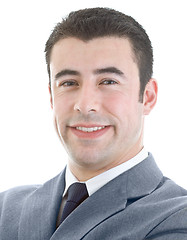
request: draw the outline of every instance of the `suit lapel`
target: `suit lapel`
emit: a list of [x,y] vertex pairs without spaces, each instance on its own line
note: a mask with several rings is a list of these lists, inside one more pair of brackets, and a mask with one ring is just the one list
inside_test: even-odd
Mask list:
[[74,240],[81,239],[99,224],[108,218],[120,211],[124,210],[128,201],[132,199],[137,199],[149,194],[154,191],[160,182],[163,176],[153,159],[152,155],[149,155],[149,157],[141,163],[111,181],[84,201],[74,212],[67,217],[65,221],[61,224],[57,230],[51,238],[51,240],[55,240],[68,239]]
[[18,240],[33,240],[50,239],[56,228],[56,221],[59,207],[61,201],[61,197],[65,187],[65,181],[64,179],[65,171],[60,174],[60,175],[41,186],[28,197],[25,202],[22,211],[19,227]]
[[[106,185],[92,195],[83,202],[78,208],[73,211],[73,213],[68,216],[65,220],[59,227],[51,239],[52,240],[58,240],[62,239],[69,239],[74,240],[80,239],[93,228],[101,222],[115,213],[124,209],[126,205],[126,187],[122,188],[118,187],[116,189],[116,185],[115,181],[111,181],[111,183]],[[122,184],[125,184],[126,178],[128,176],[124,176]],[[120,196],[119,198],[116,196]]]

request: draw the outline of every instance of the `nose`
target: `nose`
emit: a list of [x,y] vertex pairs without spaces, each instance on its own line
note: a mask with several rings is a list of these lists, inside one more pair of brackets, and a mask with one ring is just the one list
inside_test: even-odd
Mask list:
[[92,86],[93,87],[86,85],[85,86],[81,88],[77,94],[76,101],[75,100],[74,110],[82,113],[85,114],[96,112],[98,112],[100,108],[98,89],[97,89]]

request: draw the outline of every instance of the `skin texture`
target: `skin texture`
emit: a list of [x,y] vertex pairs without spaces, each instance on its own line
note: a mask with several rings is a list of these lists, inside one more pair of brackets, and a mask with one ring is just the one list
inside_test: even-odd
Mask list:
[[[51,76],[51,87],[49,87],[51,99],[51,104],[54,114],[54,120],[56,129],[61,141],[68,153],[69,157],[68,163],[71,171],[80,181],[85,181],[134,157],[143,148],[143,137],[144,119],[145,115],[149,114],[156,102],[157,96],[157,82],[151,78],[145,89],[143,103],[139,103],[139,91],[140,87],[139,70],[129,42],[127,39],[116,37],[106,37],[91,40],[87,42],[74,38],[69,38],[63,39],[55,44],[52,51],[50,64]],[[84,132],[80,127],[84,127],[88,132]],[[97,126],[99,131],[95,131]]]

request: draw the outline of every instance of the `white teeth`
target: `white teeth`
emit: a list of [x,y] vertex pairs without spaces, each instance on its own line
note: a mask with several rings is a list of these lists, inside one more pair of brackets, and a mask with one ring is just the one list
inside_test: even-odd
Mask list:
[[92,132],[100,130],[105,128],[105,126],[103,127],[95,127],[91,128],[81,127],[76,127],[76,129],[84,132]]

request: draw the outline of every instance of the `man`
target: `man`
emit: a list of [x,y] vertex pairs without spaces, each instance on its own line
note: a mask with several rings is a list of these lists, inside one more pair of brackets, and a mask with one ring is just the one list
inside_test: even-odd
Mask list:
[[178,186],[171,180],[163,176],[150,153],[146,152],[143,143],[144,117],[150,113],[156,103],[157,95],[157,82],[152,77],[152,69],[153,57],[151,43],[144,29],[132,18],[114,10],[105,8],[95,8],[72,12],[69,16],[56,26],[46,44],[46,58],[49,76],[49,89],[50,93],[55,125],[58,135],[69,156],[67,166],[61,174],[41,186],[19,187],[0,194],[0,239],[5,240],[48,240],[73,239],[98,240],[128,239],[135,240],[148,239],[167,240],[180,240],[187,239],[187,191]]

